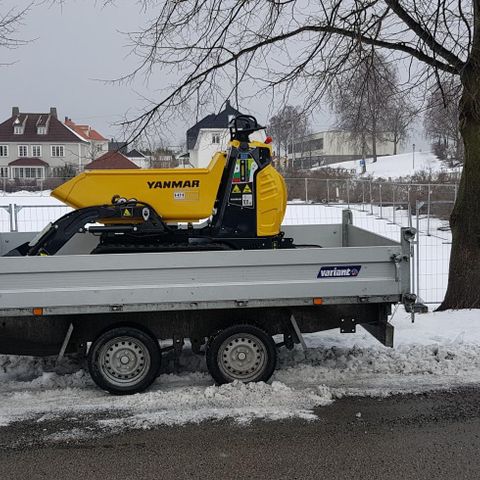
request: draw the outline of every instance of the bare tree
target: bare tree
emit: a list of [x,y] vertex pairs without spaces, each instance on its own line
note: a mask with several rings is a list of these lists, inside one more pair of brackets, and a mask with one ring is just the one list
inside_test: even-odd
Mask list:
[[302,150],[303,141],[308,130],[308,118],[304,111],[299,107],[289,105],[285,105],[269,121],[268,131],[273,135],[274,143],[277,149],[276,155],[281,158],[283,154],[286,158],[290,152],[292,162],[287,166],[294,167],[294,157],[295,153],[302,153],[294,147],[299,146]]
[[338,75],[332,83],[329,93],[332,108],[336,115],[338,127],[347,132],[352,144],[356,145],[361,151],[364,159],[371,152],[374,162],[377,162],[377,144],[385,140],[386,136],[386,118],[391,100],[395,95],[397,87],[397,79],[394,67],[386,62],[384,56],[371,48],[364,49],[360,44],[356,52],[352,53],[345,63],[345,72]]
[[[24,8],[19,9],[17,8],[11,8],[2,13],[1,12],[2,3],[0,0],[0,48],[14,49],[28,42],[17,38],[16,33],[24,17],[31,8],[33,4],[30,4]],[[6,65],[6,62],[0,62],[0,66]]]
[[143,0],[143,5],[153,20],[142,29],[130,35],[134,51],[141,57],[138,68],[122,79],[158,69],[175,74],[178,81],[154,105],[129,122],[134,136],[153,120],[165,121],[169,113],[177,115],[182,105],[205,99],[250,97],[271,88],[276,97],[300,91],[305,99],[305,110],[317,104],[338,74],[350,68],[348,60],[361,44],[382,52],[386,59],[403,67],[408,77],[404,80],[408,86],[421,88],[444,72],[458,76],[462,86],[460,109],[460,128],[465,148],[465,164],[456,204],[451,219],[453,238],[448,289],[442,308],[480,308],[480,289],[472,287],[480,284],[480,217],[478,213],[480,202],[480,49],[480,0],[440,0],[433,2],[422,0],[322,0],[314,3],[303,0],[202,0],[164,1]]
[[434,141],[433,150],[441,160],[448,160],[453,167],[453,160],[463,162],[463,143],[460,135],[459,124],[459,104],[461,92],[461,87],[460,83],[456,77],[450,77],[437,83],[433,84],[427,103],[427,107],[424,118],[424,125],[426,134]]
[[410,126],[417,116],[418,114],[418,108],[415,108],[408,96],[409,95],[398,93],[395,96],[391,98],[386,107],[387,111],[385,115],[385,127],[386,131],[385,138],[393,143],[393,155],[398,154],[398,146],[407,138]]

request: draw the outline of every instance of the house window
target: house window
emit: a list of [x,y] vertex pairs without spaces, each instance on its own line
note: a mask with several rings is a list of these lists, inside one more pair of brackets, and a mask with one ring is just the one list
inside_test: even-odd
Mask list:
[[27,157],[28,155],[28,146],[26,145],[19,145],[18,148],[18,156],[21,157]]
[[23,179],[23,178],[30,179],[36,179],[40,178],[41,179],[45,178],[44,171],[44,167],[12,167],[13,174],[13,178],[18,179],[16,178]]
[[54,157],[64,157],[64,146],[62,145],[52,145],[51,148],[51,156]]
[[218,134],[212,134],[212,144],[219,144],[220,142],[220,135]]
[[0,157],[8,157],[8,145],[0,145]]
[[8,167],[0,167],[0,178],[8,178]]
[[14,134],[19,135],[23,134],[23,126],[21,125],[15,125],[14,128]]
[[47,131],[46,127],[44,126],[41,126],[37,127],[37,134],[42,135],[46,135]]
[[32,157],[41,157],[42,153],[41,145],[32,145],[31,150],[32,148]]

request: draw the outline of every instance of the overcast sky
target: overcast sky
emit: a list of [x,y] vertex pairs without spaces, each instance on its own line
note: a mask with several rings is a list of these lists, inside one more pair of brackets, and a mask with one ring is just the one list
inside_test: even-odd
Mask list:
[[[0,63],[15,62],[11,65],[0,67],[0,122],[10,115],[12,106],[18,106],[21,111],[42,112],[56,106],[61,120],[68,116],[78,123],[88,123],[107,137],[120,137],[120,131],[114,124],[141,107],[144,97],[158,99],[160,95],[158,89],[166,86],[158,73],[147,82],[140,78],[128,85],[107,84],[97,79],[114,79],[130,71],[138,60],[130,55],[126,37],[121,32],[132,31],[142,26],[147,17],[136,2],[117,1],[117,5],[102,7],[101,2],[90,0],[66,0],[62,6],[55,2],[46,1],[43,5],[34,7],[25,18],[16,36],[32,42],[14,50],[0,49]],[[269,112],[268,99],[257,99],[253,105],[248,105],[249,113],[256,115],[261,123],[267,123]],[[181,121],[173,127],[173,135],[165,135],[166,145],[178,145],[186,130],[195,122]],[[313,118],[312,130],[320,131],[332,126],[332,119],[323,112],[317,112]],[[0,11],[4,12],[13,6],[20,9],[22,5],[28,5],[28,1],[0,0]],[[302,99],[290,103],[301,104]]]

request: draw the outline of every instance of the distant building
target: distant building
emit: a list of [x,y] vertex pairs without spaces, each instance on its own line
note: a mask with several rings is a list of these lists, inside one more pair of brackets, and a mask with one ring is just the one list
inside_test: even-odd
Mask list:
[[[290,167],[307,169],[315,166],[326,165],[340,162],[360,159],[363,157],[361,148],[353,143],[350,139],[348,132],[336,130],[320,132],[305,136],[302,140],[298,140],[288,146],[288,163]],[[377,156],[391,155],[393,152],[393,142],[389,141],[385,141],[376,143]],[[371,141],[367,146],[367,157],[371,156]]]
[[106,153],[97,159],[85,165],[85,170],[92,170],[115,169],[139,169],[139,167],[133,162],[123,154],[117,151],[112,151]]
[[[194,167],[199,168],[203,168],[207,167],[214,154],[218,151],[226,149],[227,144],[230,139],[228,125],[230,120],[241,114],[239,111],[232,107],[228,99],[224,110],[217,114],[211,114],[205,117],[196,124],[187,130],[187,148],[189,155],[189,163]],[[251,139],[256,140],[262,140],[266,137],[263,131],[258,131],[251,135]]]
[[13,107],[11,116],[0,124],[0,177],[12,179],[25,180],[43,179],[49,176],[55,176],[57,171],[62,170],[66,167],[77,168],[82,165],[85,159],[85,152],[89,144],[87,140],[57,119],[57,108],[52,107],[49,112],[41,113],[21,113],[18,107]]
[[144,154],[138,150],[137,149],[133,149],[125,155],[129,160],[135,164],[140,168],[145,169],[151,168],[151,160],[150,156]]
[[108,143],[108,151],[118,151],[122,153],[123,154],[127,154],[128,150],[128,143],[126,142],[119,142],[112,138]]
[[[84,145],[81,157],[87,163],[96,159],[108,151],[108,140],[105,138],[97,131],[90,126],[85,124],[76,124],[71,118],[65,117],[65,125],[76,133],[89,144]],[[80,165],[80,170],[82,166]]]

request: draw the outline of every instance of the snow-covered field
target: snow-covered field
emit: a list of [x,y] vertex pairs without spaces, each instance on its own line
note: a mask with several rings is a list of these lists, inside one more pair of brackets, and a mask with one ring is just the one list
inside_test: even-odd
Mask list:
[[[96,426],[101,430],[109,432],[129,428],[147,428],[161,424],[171,425],[215,419],[231,418],[239,422],[248,422],[255,418],[271,419],[299,418],[313,420],[322,414],[316,407],[322,407],[345,395],[385,396],[395,393],[415,392],[476,384],[480,383],[480,311],[469,311],[434,313],[417,316],[413,325],[409,315],[399,309],[391,320],[396,329],[396,347],[391,349],[382,346],[363,330],[355,334],[343,335],[334,331],[306,335],[307,350],[281,351],[278,368],[270,384],[233,384],[217,387],[206,372],[203,359],[192,354],[184,356],[182,373],[161,375],[150,390],[144,393],[126,397],[116,397],[99,390],[81,367],[67,363],[54,368],[52,359],[43,360],[24,357],[0,356],[0,426],[24,419],[31,419],[39,423],[59,417],[68,418],[80,418],[97,414]],[[89,435],[89,430],[82,431],[77,428],[71,431],[58,432],[59,439]]]
[[[415,163],[413,160],[413,152],[395,155],[378,157],[378,161],[374,163],[372,159],[366,159],[366,171],[365,175],[377,178],[395,178],[409,176],[422,171],[434,173],[443,171],[447,171],[446,165],[440,161],[432,152],[415,152]],[[363,172],[359,160],[343,162],[329,165],[326,167],[334,168],[340,168],[354,171],[359,175]],[[311,170],[320,170],[325,167],[315,167]]]

